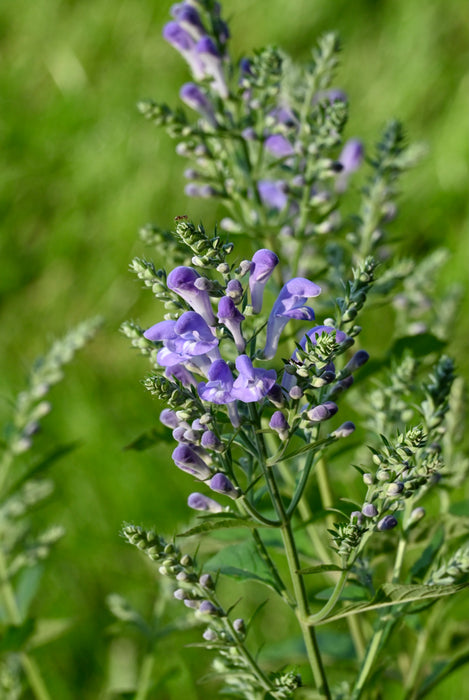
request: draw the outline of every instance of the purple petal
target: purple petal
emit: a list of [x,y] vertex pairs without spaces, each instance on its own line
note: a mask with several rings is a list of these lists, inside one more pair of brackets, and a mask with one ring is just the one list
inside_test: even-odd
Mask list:
[[364,152],[364,147],[362,142],[358,139],[352,138],[347,141],[339,157],[339,163],[341,163],[343,167],[343,172],[347,173],[351,173],[357,170],[360,166],[363,160]]
[[239,492],[225,474],[221,473],[216,473],[211,479],[209,483],[210,488],[215,491],[223,494],[235,499],[239,497]]
[[216,513],[221,512],[224,508],[218,503],[209,497],[197,492],[196,492],[189,495],[187,503],[188,503],[188,506],[195,510]]
[[183,444],[179,444],[172,453],[172,457],[177,467],[191,474],[201,480],[207,479],[211,476],[211,472],[209,468],[203,460],[189,445]]
[[259,180],[258,187],[259,194],[264,205],[270,208],[281,211],[288,205],[288,198],[286,192],[286,184],[282,181]]
[[262,306],[264,288],[279,260],[278,255],[267,249],[260,249],[253,255],[249,281],[249,285],[251,296],[252,309],[254,313],[260,313]]
[[229,403],[235,400],[231,393],[233,385],[233,377],[230,369],[224,360],[216,360],[211,366],[208,372],[209,381],[207,383],[201,382],[197,388],[200,398],[209,402],[219,404],[224,404]]
[[195,45],[195,41],[185,29],[184,29],[176,22],[168,22],[163,29],[163,38],[170,43],[173,47],[182,52],[190,51],[194,49]]
[[167,281],[168,288],[175,292],[189,304],[193,310],[200,314],[209,325],[214,325],[216,321],[212,309],[209,296],[206,291],[197,289],[194,282],[201,276],[191,267],[180,266],[172,270],[168,276]]
[[163,341],[172,338],[176,337],[176,332],[175,334],[174,328],[177,322],[173,320],[167,320],[158,323],[154,325],[145,331],[143,335],[147,339],[153,341]]
[[295,154],[294,149],[290,143],[285,137],[280,134],[275,134],[268,137],[265,141],[264,145],[275,157],[280,158],[290,156]]

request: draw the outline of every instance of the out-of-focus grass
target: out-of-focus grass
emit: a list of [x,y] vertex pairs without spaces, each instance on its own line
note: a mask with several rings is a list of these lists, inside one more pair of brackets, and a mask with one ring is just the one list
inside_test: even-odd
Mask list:
[[[171,534],[188,516],[184,500],[192,485],[171,466],[168,449],[139,454],[122,450],[138,433],[154,425],[158,408],[137,383],[147,366],[116,331],[121,321],[134,317],[150,325],[156,312],[152,299],[126,271],[132,255],[143,252],[136,239],[136,229],[149,219],[169,228],[175,215],[185,213],[212,226],[218,214],[211,205],[187,199],[182,192],[182,161],[176,159],[170,139],[141,120],[134,107],[138,98],[150,96],[176,104],[179,84],[189,77],[182,60],[160,37],[170,3],[145,0],[35,0],[17,0],[0,4],[0,137],[2,142],[0,273],[2,343],[0,349],[0,393],[6,399],[20,387],[27,366],[52,338],[84,318],[99,313],[106,317],[106,328],[67,373],[67,381],[53,393],[54,412],[45,422],[44,444],[79,439],[83,445],[52,470],[57,486],[56,498],[38,518],[65,523],[68,533],[48,565],[36,608],[49,616],[71,616],[76,624],[67,637],[37,654],[55,698],[97,698],[107,676],[107,639],[103,631],[110,621],[103,598],[112,590],[127,593],[139,605],[150,605],[153,585],[144,562],[117,537],[122,520],[156,524]],[[419,255],[437,245],[445,245],[454,253],[441,282],[465,279],[467,262],[467,92],[469,87],[466,49],[467,21],[462,4],[414,0],[335,0],[289,0],[228,0],[224,13],[232,18],[233,50],[235,57],[267,43],[275,43],[305,60],[318,33],[336,28],[344,40],[343,63],[336,82],[350,95],[351,111],[348,132],[373,144],[385,120],[395,115],[406,123],[410,138],[428,142],[430,154],[417,170],[406,176],[400,219],[394,226],[407,252]],[[158,697],[198,698],[204,693],[192,683],[198,672],[194,651],[178,651],[178,637],[164,643],[165,668],[172,653],[180,673]],[[455,353],[463,364],[467,320],[455,329]],[[0,413],[7,413],[7,401],[1,402]]]

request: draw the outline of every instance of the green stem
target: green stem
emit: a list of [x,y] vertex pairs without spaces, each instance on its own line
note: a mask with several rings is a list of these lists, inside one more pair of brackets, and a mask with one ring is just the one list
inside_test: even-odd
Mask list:
[[315,625],[326,617],[333,609],[339,600],[342,592],[347,580],[349,572],[348,570],[343,570],[329,599],[320,611],[314,615],[310,615],[308,619],[311,624]]
[[[265,445],[261,433],[254,431],[259,450],[259,462],[264,474],[268,490],[278,518],[281,522],[281,532],[295,597],[297,605],[296,610],[296,615],[301,628],[310,664],[318,691],[326,700],[332,700],[316,637],[314,627],[308,621],[309,610],[306,590],[303,577],[299,572],[301,567],[298,553],[294,539],[290,521],[285,510],[283,503],[275,478],[273,469],[266,466],[267,458]],[[255,407],[250,403],[251,418],[255,429],[258,424],[258,418]]]
[[252,534],[259,553],[271,572],[277,584],[280,595],[286,604],[291,608],[295,608],[295,603],[292,599],[274,563],[271,558],[265,545],[257,529],[253,529]]
[[[316,464],[316,474],[318,486],[322,504],[325,510],[332,508],[334,504],[334,500],[327,470],[327,465],[324,457],[321,457]],[[329,529],[333,526],[333,519],[331,515],[327,515],[326,518],[326,524]]]
[[155,652],[154,650],[146,655],[143,660],[140,672],[138,687],[134,700],[145,700],[150,689],[151,677],[155,661]]
[[[20,626],[23,620],[9,579],[6,559],[2,550],[0,548],[0,587],[5,607],[9,617],[9,621],[16,626]],[[36,662],[25,652],[21,652],[19,656],[26,676],[30,686],[37,700],[51,700],[50,696],[43,680]]]

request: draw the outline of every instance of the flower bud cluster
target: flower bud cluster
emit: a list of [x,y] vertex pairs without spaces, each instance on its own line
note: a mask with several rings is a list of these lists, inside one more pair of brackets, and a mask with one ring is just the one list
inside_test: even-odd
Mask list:
[[450,585],[457,584],[467,579],[469,572],[469,545],[465,544],[455,551],[449,560],[445,562],[439,567],[431,573],[430,579],[427,581],[428,585]]
[[209,239],[202,224],[196,227],[191,221],[183,220],[178,222],[175,232],[176,236],[182,243],[193,251],[192,264],[197,267],[214,268],[224,264],[227,256],[233,251],[233,243],[224,243],[220,236],[216,236]]

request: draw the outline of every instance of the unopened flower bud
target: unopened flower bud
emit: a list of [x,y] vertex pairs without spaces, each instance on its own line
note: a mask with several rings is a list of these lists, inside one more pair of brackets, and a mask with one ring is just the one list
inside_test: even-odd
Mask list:
[[213,642],[217,640],[218,636],[214,630],[210,628],[207,628],[202,635],[205,640],[209,642]]
[[202,587],[209,589],[214,589],[214,583],[212,578],[210,574],[202,574],[199,579],[199,582]]
[[221,493],[230,497],[234,499],[238,498],[240,494],[239,490],[235,487],[225,474],[220,472],[215,474],[212,478],[209,483],[210,488],[216,492]]
[[219,611],[217,608],[211,601],[207,600],[203,600],[200,605],[199,608],[199,612],[205,614],[211,615],[213,616],[217,616],[219,615]]
[[374,480],[373,474],[369,473],[365,473],[362,478],[365,485],[369,485],[368,486],[373,484]]
[[242,618],[238,618],[233,621],[233,627],[237,633],[241,634],[245,634],[245,624],[243,619]]
[[393,482],[388,485],[387,490],[387,495],[390,496],[394,496],[400,494],[403,490],[405,485],[401,482]]
[[289,394],[290,398],[293,400],[298,400],[302,398],[303,396],[303,392],[301,388],[299,386],[295,385],[290,389]]
[[355,430],[355,426],[353,422],[347,421],[344,423],[331,434],[332,437],[343,438],[350,436]]
[[362,512],[364,516],[369,517],[374,517],[378,514],[378,510],[377,509],[374,505],[369,503],[365,503],[362,508]]
[[383,531],[390,530],[397,526],[398,522],[396,518],[395,517],[391,515],[387,515],[381,520],[379,522],[377,526],[379,531]]
[[423,518],[425,516],[426,512],[424,508],[422,507],[418,507],[414,509],[413,509],[410,515],[409,524],[412,524],[417,522]]
[[350,516],[351,522],[353,523],[362,524],[363,520],[363,516],[362,512],[358,511],[353,511]]

